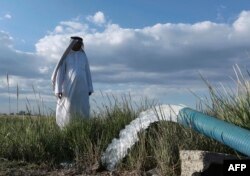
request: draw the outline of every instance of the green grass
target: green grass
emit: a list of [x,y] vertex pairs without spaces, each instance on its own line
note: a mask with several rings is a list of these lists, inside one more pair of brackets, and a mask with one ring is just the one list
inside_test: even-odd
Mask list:
[[[206,101],[202,101],[201,105],[200,110],[210,115],[226,121],[237,125],[250,130],[250,83],[248,79],[244,76],[238,66],[236,65],[234,68],[236,79],[232,81],[235,84],[231,85],[225,86],[221,84],[220,86],[214,86],[202,77],[208,89],[210,96],[206,97]],[[250,76],[249,72],[247,70],[248,76]]]
[[[121,100],[115,98],[115,102],[101,108],[101,114],[96,114],[92,119],[88,120],[77,119],[64,129],[62,130],[56,125],[54,117],[43,117],[33,118],[29,116],[11,118],[8,116],[0,118],[0,158],[5,158],[9,160],[25,161],[31,163],[40,164],[45,163],[53,168],[63,162],[75,162],[77,168],[83,171],[100,163],[101,155],[114,137],[118,137],[119,131],[136,118],[140,111],[151,106],[153,104],[142,102],[141,106],[136,110],[131,107],[130,100],[123,97]],[[143,172],[155,168],[159,170],[161,175],[180,175],[180,170],[179,151],[183,149],[196,150],[203,150],[227,153],[238,155],[236,152],[221,144],[213,140],[203,136],[172,122],[161,122],[153,124],[149,129],[140,133],[140,141],[130,150],[128,155],[118,166],[118,172],[131,171]],[[249,111],[250,101],[248,82],[244,79],[244,83],[240,82],[241,89],[241,93],[231,91],[222,93],[221,89],[213,87],[206,81],[208,87],[210,92],[210,97],[207,98],[208,101],[202,103],[201,110],[209,114],[244,127],[250,129],[250,115]]]
[[[52,167],[57,165],[62,162],[75,162],[80,169],[91,167],[100,162],[101,155],[113,138],[118,136],[121,129],[138,115],[138,112],[128,108],[130,106],[124,106],[121,104],[109,108],[102,112],[102,118],[94,118],[90,120],[83,120],[77,119],[65,129],[61,130],[57,127],[54,117],[44,117],[34,118],[26,117],[22,118],[18,117],[14,118],[4,117],[0,119],[0,157],[12,160],[19,160],[37,164],[42,163],[46,163]],[[118,171],[122,171],[126,170],[131,172],[136,170],[142,172],[157,167],[163,175],[179,175],[180,171],[179,152],[180,149],[198,149],[223,152],[233,152],[214,141],[200,135],[190,130],[170,122],[161,122],[152,125],[149,129],[140,134],[140,140],[131,150],[126,158],[118,165]]]

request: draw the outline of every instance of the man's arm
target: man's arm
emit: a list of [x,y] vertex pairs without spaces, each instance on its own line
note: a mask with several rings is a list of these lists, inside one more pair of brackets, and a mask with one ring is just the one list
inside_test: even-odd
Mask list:
[[86,67],[85,65],[86,69],[85,67],[87,80],[89,90],[89,94],[90,96],[93,92],[92,78],[91,77],[90,69],[87,56],[86,55],[85,53],[86,61]]
[[57,98],[61,99],[63,95],[62,92],[62,88],[65,76],[66,69],[66,65],[64,61],[60,67],[59,67],[56,78],[55,85],[55,95],[56,93]]

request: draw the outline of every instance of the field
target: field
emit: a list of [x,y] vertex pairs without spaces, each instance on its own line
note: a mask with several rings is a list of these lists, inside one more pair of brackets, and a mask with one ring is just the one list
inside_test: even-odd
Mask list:
[[[115,99],[114,103],[102,108],[101,113],[97,114],[89,120],[77,119],[64,129],[62,130],[56,125],[54,116],[48,117],[39,116],[35,118],[31,116],[20,116],[16,117],[2,116],[0,119],[0,175],[82,175],[111,175],[101,167],[100,160],[102,154],[113,138],[118,136],[120,130],[138,115],[141,111],[154,105],[144,101],[135,111],[130,103],[130,99],[121,99]],[[158,171],[160,175],[180,175],[180,168],[179,151],[183,149],[202,150],[227,153],[235,155],[239,157],[240,154],[217,142],[172,122],[160,122],[154,124],[147,130],[140,133],[140,140],[129,152],[129,153],[118,166],[113,175],[142,175],[148,171],[154,169]],[[249,85],[247,80],[244,79],[238,82],[236,91],[219,87],[215,88],[205,81],[211,96],[205,102],[201,102],[197,109],[211,115],[238,125],[245,128],[250,129],[250,102]]]

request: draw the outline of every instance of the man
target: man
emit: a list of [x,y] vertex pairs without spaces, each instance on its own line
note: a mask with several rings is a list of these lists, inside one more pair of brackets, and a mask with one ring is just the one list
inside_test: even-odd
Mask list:
[[71,42],[66,50],[55,68],[51,78],[54,92],[57,97],[56,120],[57,123],[61,128],[68,124],[72,119],[74,117],[82,117],[89,118],[89,96],[93,93],[93,89],[91,77],[90,70],[87,57],[83,49],[83,43],[82,38],[78,37],[71,37]]

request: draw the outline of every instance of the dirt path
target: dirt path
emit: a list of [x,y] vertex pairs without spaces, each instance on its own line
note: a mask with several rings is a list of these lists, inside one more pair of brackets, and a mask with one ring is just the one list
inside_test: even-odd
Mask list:
[[94,169],[87,169],[83,170],[75,167],[65,168],[59,166],[58,168],[52,168],[48,166],[45,164],[37,165],[19,161],[9,161],[5,159],[0,158],[0,176],[91,176],[95,175],[100,176],[136,176],[143,175],[145,174],[140,174],[136,171],[128,172],[127,171],[121,172],[115,172],[101,171],[101,172]]

